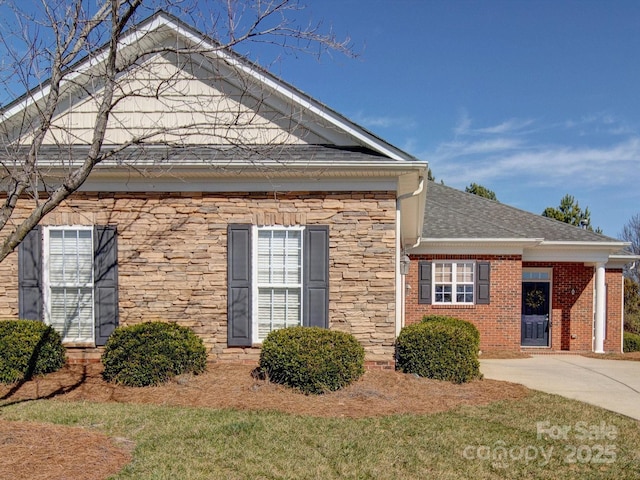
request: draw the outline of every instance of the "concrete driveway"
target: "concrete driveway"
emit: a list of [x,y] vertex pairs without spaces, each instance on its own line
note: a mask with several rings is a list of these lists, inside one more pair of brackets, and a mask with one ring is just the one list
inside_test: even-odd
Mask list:
[[489,359],[481,360],[481,371],[486,378],[507,381],[522,384],[529,388],[555,394],[585,402],[640,420],[640,362],[634,361],[604,360],[576,355],[538,355],[530,358],[501,360],[497,359]]

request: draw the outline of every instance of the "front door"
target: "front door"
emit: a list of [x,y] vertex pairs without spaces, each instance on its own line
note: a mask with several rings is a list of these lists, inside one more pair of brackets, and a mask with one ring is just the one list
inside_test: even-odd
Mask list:
[[549,316],[549,308],[550,304],[549,300],[550,286],[549,282],[522,282],[522,303],[521,326],[521,346],[549,346],[549,329],[550,325]]

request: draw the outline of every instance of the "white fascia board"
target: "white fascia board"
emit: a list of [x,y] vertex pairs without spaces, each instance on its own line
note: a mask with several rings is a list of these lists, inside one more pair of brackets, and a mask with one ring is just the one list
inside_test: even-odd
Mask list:
[[[133,162],[129,165],[110,165],[106,163],[99,164],[90,174],[94,177],[108,177],[118,176],[123,177],[142,176],[138,171],[144,171],[148,176],[173,178],[177,176],[218,178],[241,177],[255,176],[259,177],[280,178],[297,177],[301,178],[318,177],[386,177],[395,179],[393,191],[397,191],[399,196],[403,193],[398,190],[398,178],[409,175],[420,178],[420,173],[424,170],[422,162],[401,163],[395,162],[356,162],[342,161],[301,163],[301,162],[284,163],[265,159],[258,162],[233,160],[233,162],[226,160],[208,164],[169,164],[161,165],[147,164],[143,161]],[[54,165],[46,165],[42,160],[39,164],[48,166],[47,175],[51,177],[68,175],[68,167],[61,169]]]
[[533,248],[524,250],[523,257],[523,261],[534,261],[539,262],[543,261],[562,262],[575,262],[579,263],[592,264],[604,262],[608,260],[610,254],[609,250],[595,249],[565,249]]
[[525,248],[534,246],[539,244],[542,239],[502,238],[498,239],[484,238],[471,239],[451,238],[422,238],[419,246],[411,249],[408,253],[418,255],[425,254],[449,254],[453,255],[470,254],[503,255],[522,255]]
[[375,178],[364,178],[360,179],[348,178],[316,179],[288,179],[278,178],[274,179],[234,178],[187,179],[175,178],[171,179],[165,177],[161,178],[132,178],[126,179],[90,178],[81,186],[80,191],[89,192],[202,192],[210,193],[247,192],[314,192],[337,191],[343,192],[356,191],[370,192],[374,191],[383,192],[393,191],[395,186],[395,179]]
[[546,241],[546,240],[541,243],[542,247],[582,249],[603,248],[614,251],[618,251],[631,244],[628,242],[603,242],[591,241],[587,242],[579,241]]

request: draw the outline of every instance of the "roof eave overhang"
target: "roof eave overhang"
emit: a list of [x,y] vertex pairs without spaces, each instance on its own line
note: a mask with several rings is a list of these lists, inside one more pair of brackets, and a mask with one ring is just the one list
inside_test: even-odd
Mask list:
[[612,255],[616,254],[629,244],[622,242],[610,242],[588,241],[583,242],[571,241],[544,241],[535,248],[525,250],[523,257],[523,261],[551,261],[574,262],[589,264],[606,263]]
[[[406,178],[413,178],[415,186],[426,170],[425,162],[389,162],[352,164],[336,162],[332,164],[286,165],[280,164],[237,164],[188,166],[182,165],[140,165],[111,167],[101,166],[93,171],[80,190],[86,191],[141,192],[179,192],[286,191],[380,191],[395,192],[397,197],[402,195],[410,182],[406,182]],[[417,208],[418,216],[421,212],[419,203],[424,206],[424,197],[418,197],[413,204],[405,202],[404,209]],[[64,176],[65,170],[52,168],[46,173],[52,180]],[[423,225],[416,220],[411,229],[420,232]],[[411,218],[411,213],[407,213],[407,218]]]
[[629,244],[624,242],[587,242],[565,241],[546,241],[540,238],[422,238],[418,246],[410,250],[411,254],[417,255],[426,254],[449,254],[453,255],[472,254],[522,255],[522,261],[574,262],[588,264],[605,263],[609,265],[624,265],[640,258],[640,256],[626,255],[618,255],[621,249]]
[[640,255],[630,254],[617,254],[609,256],[609,260],[606,265],[607,268],[617,268],[621,269],[630,264],[640,261]]

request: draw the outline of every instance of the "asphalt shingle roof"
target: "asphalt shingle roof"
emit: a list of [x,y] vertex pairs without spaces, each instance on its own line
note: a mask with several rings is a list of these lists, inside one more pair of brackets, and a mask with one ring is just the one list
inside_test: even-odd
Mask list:
[[[346,162],[355,164],[388,163],[395,161],[388,157],[366,147],[322,145],[254,145],[245,147],[230,145],[217,145],[172,147],[157,145],[144,145],[130,146],[108,158],[100,166],[112,166],[125,165],[166,167],[171,166],[201,166],[212,165],[232,167],[236,165],[245,165],[254,163],[262,165],[304,166],[325,165],[334,162]],[[64,146],[41,146],[39,153],[39,162],[43,165],[55,166],[59,165],[80,164],[88,153],[89,147],[84,145]],[[16,151],[2,151],[0,158],[4,163],[21,160],[20,156],[26,154],[27,149],[23,148]],[[103,151],[108,151],[114,147],[105,146]],[[402,165],[403,161],[397,161],[398,165]]]
[[433,182],[427,184],[426,204],[422,238],[429,239],[455,238],[460,239],[543,239],[547,241],[593,242],[621,242],[619,240],[539,215],[512,207],[504,204]]

